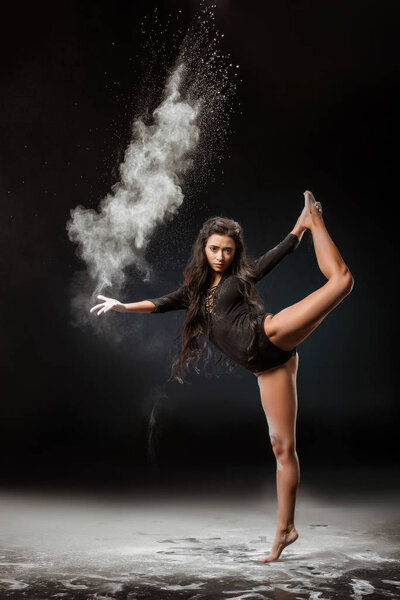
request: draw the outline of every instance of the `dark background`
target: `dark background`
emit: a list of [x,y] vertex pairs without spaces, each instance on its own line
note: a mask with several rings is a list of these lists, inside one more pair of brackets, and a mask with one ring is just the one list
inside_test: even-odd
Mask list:
[[[172,343],[183,322],[183,312],[160,315],[105,315],[116,331],[76,325],[72,300],[83,266],[67,236],[65,225],[77,203],[94,209],[118,178],[118,165],[128,142],[133,115],[144,105],[143,64],[139,26],[145,15],[151,19],[157,6],[160,21],[179,14],[178,38],[191,23],[199,2],[66,2],[9,5],[4,17],[1,40],[4,65],[1,92],[1,285],[1,479],[3,484],[132,485],[176,477],[188,481],[204,476],[219,479],[232,469],[261,469],[273,476],[274,461],[255,376],[243,369],[215,378],[192,375],[186,386],[168,382]],[[223,48],[240,67],[240,78],[224,158],[206,185],[185,190],[186,199],[177,217],[158,231],[146,254],[154,269],[154,279],[146,284],[132,274],[120,300],[131,301],[154,297],[176,288],[202,221],[216,213],[232,217],[243,225],[248,251],[254,258],[279,242],[292,229],[303,203],[302,191],[310,188],[323,205],[325,224],[355,278],[352,293],[299,348],[297,441],[301,467],[389,465],[396,461],[399,407],[397,388],[397,297],[394,291],[398,260],[398,233],[394,215],[396,154],[394,127],[398,109],[397,2],[217,2],[215,12],[217,27],[224,33]],[[268,311],[274,312],[299,300],[325,282],[316,264],[311,238],[307,232],[299,248],[258,286]],[[165,70],[175,57],[173,44],[155,68],[153,96],[164,86]]]

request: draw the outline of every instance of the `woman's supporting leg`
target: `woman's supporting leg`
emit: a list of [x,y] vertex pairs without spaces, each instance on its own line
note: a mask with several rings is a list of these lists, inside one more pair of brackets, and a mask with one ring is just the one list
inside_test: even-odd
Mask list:
[[299,463],[296,448],[296,427],[297,405],[296,379],[298,364],[298,353],[281,366],[263,372],[258,377],[262,405],[267,419],[270,438],[277,465],[276,476],[278,507],[278,520],[276,534],[271,553],[260,561],[264,562],[270,562],[278,559],[283,549],[298,538],[298,533],[294,525],[296,494],[300,479]]
[[[326,284],[297,303],[284,309],[272,316],[268,316],[264,322],[266,334],[276,346],[284,350],[289,350],[293,348],[305,339],[338,304],[351,292],[353,285],[353,278],[328,232],[323,221],[322,216],[315,211],[310,213],[308,221],[308,226],[311,231],[317,260],[321,271],[328,280]],[[311,192],[305,192],[310,195],[306,200],[311,206],[314,201]]]

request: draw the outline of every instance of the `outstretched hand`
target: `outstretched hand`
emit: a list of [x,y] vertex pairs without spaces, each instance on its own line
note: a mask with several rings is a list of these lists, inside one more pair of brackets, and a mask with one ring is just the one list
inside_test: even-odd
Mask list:
[[96,297],[105,301],[96,305],[90,309],[90,313],[98,310],[97,316],[110,310],[114,310],[118,312],[126,312],[125,305],[115,299],[106,297],[102,295],[99,295]]

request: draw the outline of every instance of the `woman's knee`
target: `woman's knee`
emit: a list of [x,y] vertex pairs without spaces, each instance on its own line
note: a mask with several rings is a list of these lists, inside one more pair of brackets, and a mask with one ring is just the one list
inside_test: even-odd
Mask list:
[[344,298],[352,291],[354,284],[354,279],[347,267],[346,267],[333,277],[332,277],[331,281],[333,281],[338,291],[339,296]]
[[296,452],[296,445],[295,440],[293,436],[280,436],[276,434],[271,434],[270,437],[272,448],[275,456],[281,463],[291,459],[295,456]]

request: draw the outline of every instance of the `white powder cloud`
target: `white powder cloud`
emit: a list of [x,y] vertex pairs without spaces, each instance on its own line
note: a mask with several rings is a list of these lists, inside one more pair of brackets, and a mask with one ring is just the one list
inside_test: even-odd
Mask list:
[[183,98],[180,89],[186,65],[182,62],[175,67],[166,84],[163,94],[163,100],[153,113],[153,123],[147,126],[140,117],[134,122],[132,140],[126,150],[124,159],[120,166],[120,180],[99,204],[99,212],[79,205],[71,211],[71,219],[67,224],[69,239],[78,244],[78,253],[85,262],[92,277],[97,283],[95,293],[99,293],[103,288],[111,286],[121,288],[125,280],[124,268],[134,264],[144,275],[144,280],[149,278],[150,268],[145,259],[145,250],[156,227],[175,214],[183,202],[181,178],[193,164],[192,155],[199,141],[200,131],[196,121],[201,108],[201,99],[191,100],[187,97]]

